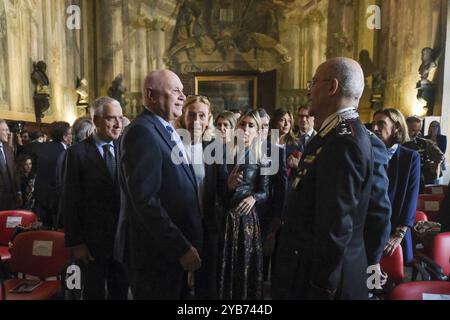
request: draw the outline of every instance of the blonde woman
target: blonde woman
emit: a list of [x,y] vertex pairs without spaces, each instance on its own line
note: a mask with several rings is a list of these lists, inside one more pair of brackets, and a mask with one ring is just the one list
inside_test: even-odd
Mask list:
[[[260,137],[261,129],[261,121],[257,111],[250,111],[241,116],[238,121],[236,138],[238,143],[233,148],[232,153],[234,157],[232,164],[227,164],[223,167],[228,172],[227,191],[224,244],[222,252],[220,272],[219,297],[225,299],[245,300],[250,299],[262,299],[263,267],[263,258],[260,225],[255,205],[267,200],[269,192],[269,177],[260,173],[263,166]],[[243,145],[243,151],[238,147]]]
[[214,164],[206,164],[204,160],[203,153],[204,149],[213,141],[214,128],[213,123],[212,108],[209,99],[203,96],[188,96],[184,104],[182,116],[178,120],[176,124],[176,128],[186,129],[190,135],[190,139],[184,142],[184,146],[196,177],[198,195],[201,213],[203,217],[204,227],[202,255],[202,267],[195,273],[194,280],[191,284],[195,286],[195,294],[197,299],[217,299],[217,271],[218,253],[219,229],[219,213],[215,206],[218,175],[218,165]]

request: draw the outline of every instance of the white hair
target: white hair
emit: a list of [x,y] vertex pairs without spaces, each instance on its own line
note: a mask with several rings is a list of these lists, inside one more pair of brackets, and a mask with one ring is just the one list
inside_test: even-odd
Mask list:
[[95,126],[91,119],[88,117],[82,117],[77,119],[74,123],[72,127],[73,131],[73,135],[74,141],[75,143],[83,141],[85,139],[91,134],[95,131]]
[[355,61],[351,59],[347,58],[334,58],[327,61],[328,66],[328,70],[330,77],[337,79],[342,90],[343,97],[358,100],[360,100],[364,90],[364,77],[362,69],[359,64]]
[[119,106],[121,106],[119,102],[115,99],[114,99],[110,97],[105,96],[97,98],[92,104],[91,107],[91,113],[93,116],[97,116],[102,117],[104,113],[104,109],[106,105],[112,104],[116,104]]

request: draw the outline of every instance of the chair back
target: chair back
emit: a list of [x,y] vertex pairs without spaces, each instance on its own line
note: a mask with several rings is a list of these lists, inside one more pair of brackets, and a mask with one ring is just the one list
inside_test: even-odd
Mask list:
[[414,281],[400,284],[393,289],[387,297],[388,300],[423,300],[423,294],[450,295],[450,282],[444,281]]
[[7,246],[9,242],[15,228],[19,225],[24,226],[22,227],[27,227],[31,224],[37,221],[37,217],[35,213],[28,211],[13,210],[11,211],[0,211],[0,245]]
[[403,247],[399,246],[397,248],[391,256],[384,255],[380,261],[381,269],[388,275],[388,279],[394,283],[397,284],[401,283],[405,277],[404,270],[404,264],[402,248]]
[[31,231],[21,233],[14,239],[11,251],[11,257],[10,264],[13,272],[18,272],[38,277],[42,279],[59,276],[63,269],[70,260],[70,253],[69,249],[65,247],[64,238],[64,233],[53,231]]
[[446,194],[448,187],[448,185],[430,184],[432,185],[426,185],[424,188],[424,194],[430,194],[439,195]]
[[431,221],[437,221],[440,208],[440,206],[445,196],[444,195],[424,194],[420,194],[418,197],[417,206],[416,210],[425,212],[430,222]]
[[433,244],[431,250],[431,258],[443,269],[443,273],[448,277],[450,274],[450,231],[445,233],[441,233],[435,236],[433,240]]

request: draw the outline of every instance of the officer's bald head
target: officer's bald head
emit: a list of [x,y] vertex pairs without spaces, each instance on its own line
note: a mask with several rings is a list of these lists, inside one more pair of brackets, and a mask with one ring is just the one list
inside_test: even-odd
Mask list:
[[349,58],[340,57],[327,60],[326,62],[319,66],[317,72],[321,72],[322,76],[331,79],[337,79],[340,89],[341,87],[340,93],[342,98],[354,100],[358,103],[364,91],[364,77],[362,69],[358,62]]

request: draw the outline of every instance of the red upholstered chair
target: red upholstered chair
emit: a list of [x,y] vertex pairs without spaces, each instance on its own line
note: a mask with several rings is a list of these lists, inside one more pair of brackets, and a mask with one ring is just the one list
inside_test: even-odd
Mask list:
[[[450,232],[445,233],[441,233],[435,236],[432,241],[430,246],[427,246],[426,250],[423,254],[417,255],[416,259],[417,263],[421,265],[430,275],[432,280],[442,280],[447,281],[450,277]],[[413,279],[415,279],[415,271],[417,270],[413,270]]]
[[14,230],[16,226],[20,225],[24,227],[28,227],[31,224],[37,221],[37,216],[33,212],[27,211],[2,211],[0,214],[0,257],[2,261],[6,261],[10,259],[10,254],[8,244]]
[[417,222],[422,221],[428,221],[428,218],[426,214],[422,211],[416,211],[416,215],[414,223],[416,224]]
[[417,208],[416,210],[425,212],[427,216],[430,221],[437,221],[441,203],[444,198],[444,195],[422,194],[418,195]]
[[[42,300],[49,299],[61,292],[61,284],[60,275],[68,264],[70,260],[70,251],[65,246],[63,233],[52,231],[30,231],[21,233],[14,239],[11,251],[11,259],[9,263],[11,269],[14,274],[22,274],[32,276],[41,280],[43,282],[35,289],[29,293],[9,293],[10,290],[25,282],[25,279],[17,278],[9,279],[3,282],[4,292],[6,300]],[[49,278],[55,278],[50,280]]]
[[430,258],[439,265],[442,269],[443,274],[449,276],[450,274],[450,231],[445,233],[441,233],[435,236],[433,240],[433,244],[430,250]]
[[396,285],[402,282],[405,277],[403,255],[401,246],[398,246],[392,255],[393,256],[388,256],[384,255],[381,260],[380,263],[382,271],[388,275],[388,281],[392,282]]
[[430,194],[439,195],[446,194],[447,188],[448,190],[448,185],[442,185],[432,184],[430,185],[426,185],[424,189],[424,194]]
[[387,297],[388,300],[423,300],[423,293],[434,294],[439,294],[450,295],[450,282],[442,281],[414,281],[400,284],[393,289]]

